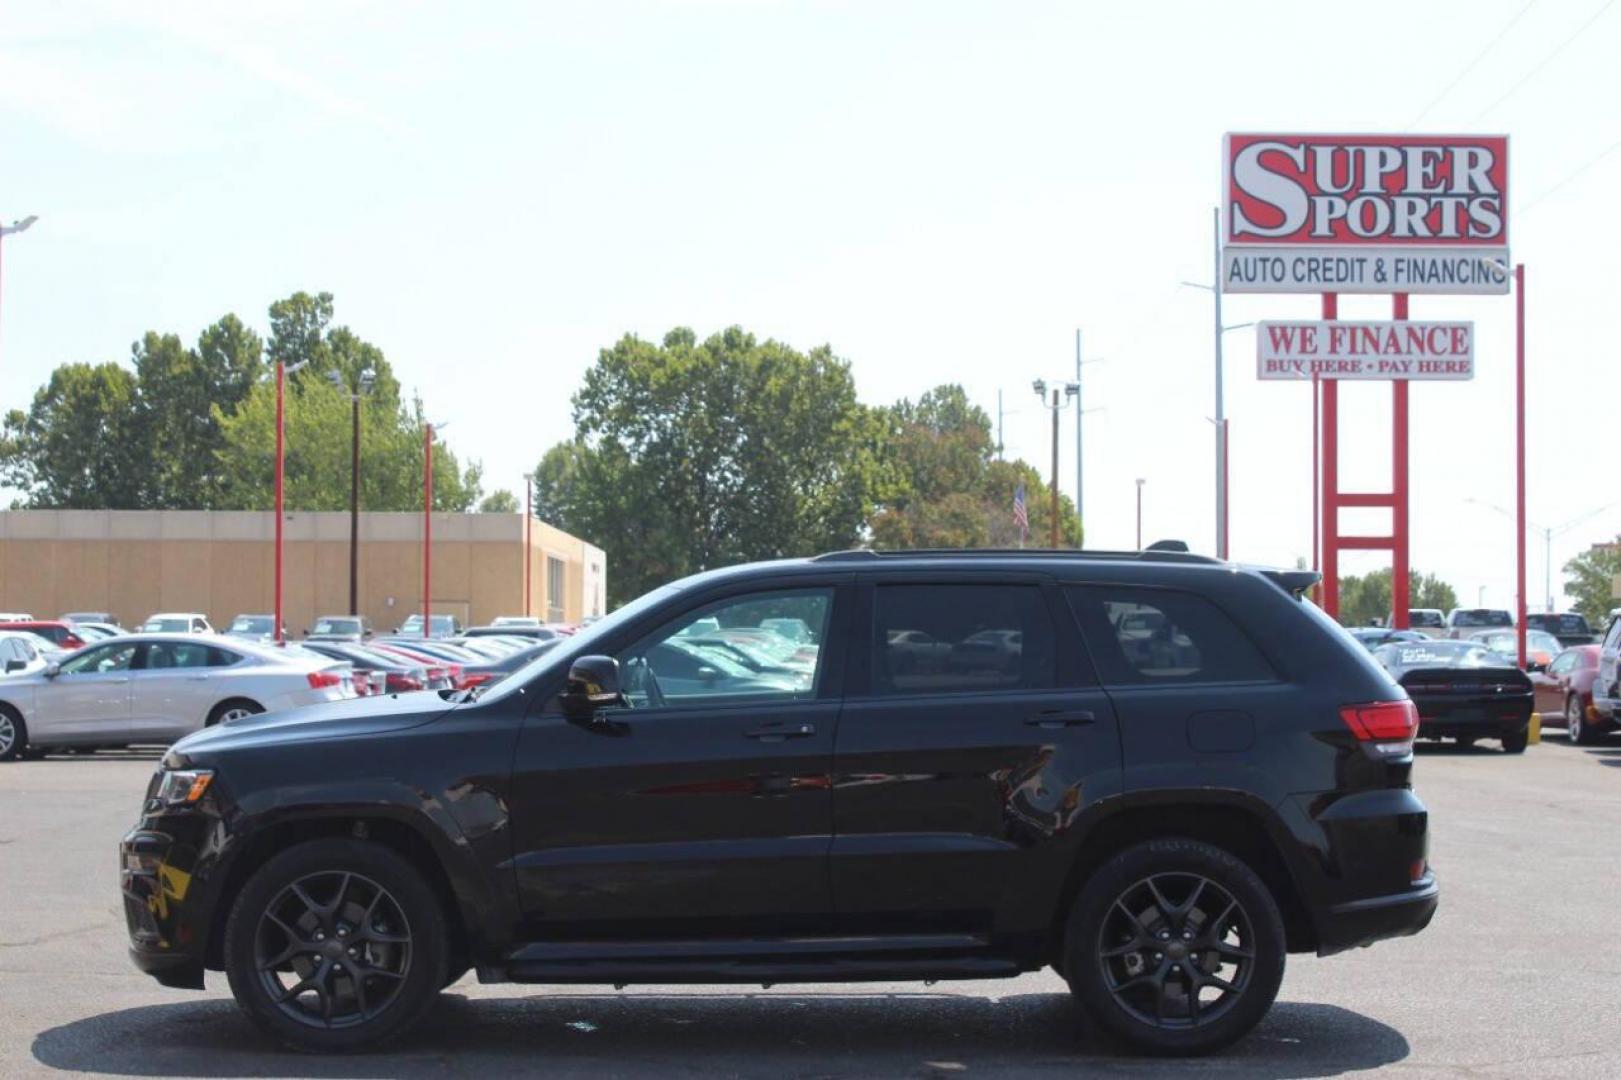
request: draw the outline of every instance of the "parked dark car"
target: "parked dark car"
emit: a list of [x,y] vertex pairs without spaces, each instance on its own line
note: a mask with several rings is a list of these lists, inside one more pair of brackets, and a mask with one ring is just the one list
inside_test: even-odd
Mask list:
[[1527,628],[1541,630],[1553,635],[1565,648],[1596,643],[1597,637],[1585,617],[1577,613],[1529,613],[1525,620]]
[[1534,690],[1536,711],[1542,716],[1545,728],[1557,718],[1563,725],[1572,742],[1585,745],[1594,742],[1617,726],[1612,719],[1600,718],[1593,706],[1593,683],[1598,673],[1601,647],[1593,643],[1569,648],[1557,655],[1545,671],[1531,673],[1530,677]]
[[1403,642],[1381,646],[1373,654],[1407,692],[1419,712],[1418,736],[1422,738],[1452,738],[1467,746],[1482,737],[1498,739],[1507,753],[1520,754],[1526,749],[1533,698],[1531,681],[1511,660],[1477,642],[1436,640],[1421,643]]
[[[1415,708],[1389,675],[1303,595],[1315,573],[1248,569],[1178,553],[858,553],[715,570],[658,588],[565,640],[485,692],[384,696],[221,724],[177,743],[164,758],[119,854],[133,962],[168,986],[202,988],[205,970],[223,971],[244,1012],[279,1041],[330,1052],[377,1044],[416,1028],[441,988],[474,966],[483,982],[642,984],[984,979],[1055,967],[1097,1026],[1149,1052],[1204,1053],[1245,1035],[1271,1007],[1290,951],[1325,955],[1424,929],[1439,899],[1427,856],[1427,810],[1411,789]],[[696,626],[748,627],[802,622],[817,647],[811,679],[664,678],[657,659]],[[966,670],[898,664],[896,629],[954,644],[988,631],[1019,633],[1012,661]]]

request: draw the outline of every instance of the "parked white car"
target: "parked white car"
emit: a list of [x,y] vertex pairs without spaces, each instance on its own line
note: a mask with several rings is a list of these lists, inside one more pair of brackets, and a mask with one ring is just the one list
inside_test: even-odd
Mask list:
[[153,614],[138,628],[138,632],[146,633],[212,634],[216,632],[203,613],[170,612]]
[[88,645],[37,671],[0,678],[0,761],[12,760],[30,750],[146,744],[166,745],[199,728],[239,717],[355,697],[351,666],[331,659],[225,638],[202,640],[191,634],[140,634]]
[[13,632],[0,632],[0,678],[12,678],[43,670],[50,662],[46,652],[56,652],[53,643],[29,632]]

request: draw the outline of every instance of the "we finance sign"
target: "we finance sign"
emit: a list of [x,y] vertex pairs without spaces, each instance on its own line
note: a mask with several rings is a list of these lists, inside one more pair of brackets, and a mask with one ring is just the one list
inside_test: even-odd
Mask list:
[[1285,293],[1309,292],[1499,294],[1509,291],[1508,141],[1506,136],[1307,135],[1233,134],[1226,136],[1223,289],[1228,292]]
[[1474,329],[1473,322],[1337,321],[1263,321],[1257,325],[1258,375],[1263,380],[1311,379],[1364,380],[1466,380],[1474,378]]

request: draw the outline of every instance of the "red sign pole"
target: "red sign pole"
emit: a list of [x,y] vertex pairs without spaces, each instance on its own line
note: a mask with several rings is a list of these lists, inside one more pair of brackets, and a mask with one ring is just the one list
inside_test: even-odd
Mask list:
[[1527,663],[1526,626],[1526,529],[1525,410],[1525,279],[1523,264],[1517,264],[1514,268],[1516,304],[1516,516],[1517,527],[1516,538],[1516,631],[1519,665],[1523,670]]
[[[1337,439],[1338,432],[1337,379],[1322,379],[1321,384],[1321,536],[1322,608],[1329,616],[1337,618],[1339,611],[1338,553],[1338,512]],[[1337,319],[1337,293],[1323,293],[1322,298],[1322,317],[1326,322]]]
[[[1410,573],[1408,519],[1409,431],[1409,382],[1405,379],[1398,379],[1393,381],[1392,535],[1393,560],[1392,589],[1392,626],[1396,629],[1409,629],[1410,587]],[[1393,297],[1393,318],[1401,322],[1409,318],[1409,295],[1397,292]]]
[[432,458],[433,424],[425,424],[424,492],[423,561],[423,592],[422,603],[424,640],[431,637],[431,527],[432,501]]

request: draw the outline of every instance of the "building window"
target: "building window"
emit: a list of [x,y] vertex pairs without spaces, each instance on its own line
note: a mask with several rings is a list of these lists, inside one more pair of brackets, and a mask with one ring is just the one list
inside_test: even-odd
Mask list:
[[546,592],[547,622],[561,622],[564,618],[563,596],[565,589],[565,580],[566,570],[564,561],[555,557],[547,556],[547,587]]

